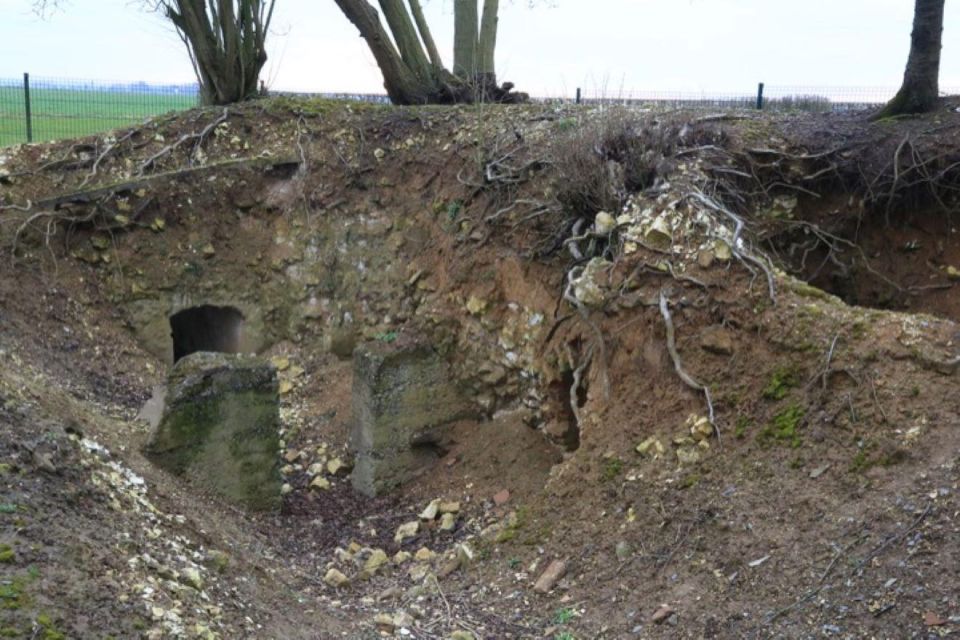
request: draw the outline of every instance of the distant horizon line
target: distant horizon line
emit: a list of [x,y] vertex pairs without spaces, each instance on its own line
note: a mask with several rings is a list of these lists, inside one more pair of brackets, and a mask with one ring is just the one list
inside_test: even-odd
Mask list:
[[[195,81],[103,80],[88,78],[71,78],[30,75],[31,89],[74,90],[105,90],[129,93],[168,94],[199,95],[199,84]],[[898,87],[825,85],[779,85],[771,84],[764,87],[765,100],[808,98],[821,98],[831,102],[848,103],[880,103],[885,101],[897,91]],[[756,96],[755,92],[741,91],[694,89],[638,89],[620,91],[605,95],[589,90],[582,91],[583,101],[612,100],[650,100],[743,100]],[[355,90],[310,90],[275,87],[267,85],[268,93],[326,96],[351,96],[386,97],[385,91]],[[540,100],[559,99],[572,99],[579,90],[571,92],[565,91],[552,94],[531,94],[531,98]],[[0,88],[22,88],[23,77],[0,77]],[[960,87],[941,87],[941,96],[960,95]]]

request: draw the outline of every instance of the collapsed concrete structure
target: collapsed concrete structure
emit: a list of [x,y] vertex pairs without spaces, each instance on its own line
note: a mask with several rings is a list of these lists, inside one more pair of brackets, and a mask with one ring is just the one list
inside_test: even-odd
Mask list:
[[196,352],[180,359],[169,374],[163,415],[144,452],[157,465],[176,475],[182,475],[214,491],[233,504],[252,510],[279,509],[281,484],[278,466],[279,436],[279,399],[276,369],[269,363],[253,356],[210,352]]
[[369,496],[380,495],[398,486],[435,461],[442,455],[443,427],[459,420],[475,417],[476,412],[465,398],[444,357],[427,343],[402,339],[394,343],[374,342],[359,346],[354,353],[354,373],[352,397],[353,419],[351,442],[355,457],[351,479],[355,490]]

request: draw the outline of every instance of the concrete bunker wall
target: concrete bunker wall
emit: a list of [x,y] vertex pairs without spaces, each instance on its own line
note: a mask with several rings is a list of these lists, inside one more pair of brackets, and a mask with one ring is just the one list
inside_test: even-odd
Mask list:
[[269,363],[249,355],[200,352],[184,357],[174,366],[168,376],[166,398],[163,414],[145,450],[148,457],[157,465],[176,475],[186,476],[219,494],[229,502],[253,510],[274,510],[280,507],[279,440],[279,395],[276,369]]
[[458,420],[477,417],[476,412],[457,383],[446,360],[429,345],[415,342],[410,344],[392,345],[377,343],[367,343],[358,347],[354,355],[352,447],[355,455],[352,483],[356,490],[368,496],[380,495],[398,486],[437,460],[443,427]]

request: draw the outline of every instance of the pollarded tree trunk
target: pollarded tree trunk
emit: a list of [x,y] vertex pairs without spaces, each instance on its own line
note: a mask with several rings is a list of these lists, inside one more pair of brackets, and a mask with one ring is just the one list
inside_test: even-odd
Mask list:
[[465,79],[474,78],[477,72],[477,53],[479,32],[478,17],[478,0],[454,0],[454,60],[453,71],[456,76]]
[[188,49],[200,86],[201,102],[205,104],[227,104],[255,97],[258,93],[258,79],[266,60],[265,42],[276,0],[164,0],[159,5],[174,25]]
[[497,38],[499,0],[486,0],[484,3],[478,45],[477,61],[479,74],[491,77],[495,80],[495,62],[494,57]]
[[[417,74],[404,59],[380,21],[378,12],[365,0],[334,0],[345,15],[357,28],[369,47],[384,77],[384,85],[388,95],[395,104],[424,104],[443,101],[438,98],[443,95],[441,81],[442,67],[438,68],[436,64],[431,65],[431,73],[426,77]],[[414,17],[419,16],[416,23],[425,34],[424,39],[433,42],[417,0],[411,0],[411,4],[416,4],[418,9],[414,11]],[[409,44],[417,37],[417,33],[404,32],[397,40]],[[395,27],[402,29],[401,22],[395,20]],[[390,0],[381,0],[381,6]]]
[[[209,105],[227,104],[255,97],[258,93],[259,75],[267,59],[265,44],[276,0],[142,0],[143,4],[154,10],[162,12],[174,25],[179,35],[186,46],[200,86],[201,103]],[[35,11],[42,16],[48,11],[66,4],[63,0],[34,0]]]
[[443,62],[436,45],[420,4],[418,0],[410,0],[410,7],[419,32],[426,48],[432,65],[438,70],[443,70]]
[[910,52],[902,86],[897,94],[875,117],[880,118],[906,114],[922,113],[935,109],[939,96],[939,75],[945,0],[916,0]]
[[479,12],[479,0],[454,0],[454,63],[452,72],[445,68],[423,13],[420,0],[408,0],[409,12],[401,0],[378,0],[387,28],[381,23],[379,12],[366,0],[334,0],[344,14],[357,28],[373,54],[384,77],[384,85],[392,101],[397,104],[412,104],[474,102],[485,100],[500,102],[516,102],[526,99],[525,94],[511,93],[512,85],[497,86],[494,59],[499,4],[498,0],[484,0],[482,18]]
[[496,81],[495,56],[499,4],[498,0],[485,0],[481,16],[478,24],[478,0],[455,0],[455,51],[454,74],[472,86],[476,100],[486,100],[497,101],[498,89]]

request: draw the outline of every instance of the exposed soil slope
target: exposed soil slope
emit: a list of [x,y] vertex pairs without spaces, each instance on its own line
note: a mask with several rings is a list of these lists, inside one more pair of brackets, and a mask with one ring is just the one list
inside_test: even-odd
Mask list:
[[[394,109],[278,99],[169,117],[108,136],[0,151],[0,634],[12,637],[366,638],[384,634],[411,637],[542,638],[940,637],[960,631],[958,308],[960,242],[952,225],[960,115],[946,109],[926,119],[868,124],[861,116],[650,113],[523,107]],[[243,311],[252,349],[274,360],[281,374],[285,498],[283,512],[272,517],[239,513],[189,484],[156,470],[140,455],[150,427],[135,417],[170,365],[169,314],[200,304],[228,304]],[[348,478],[352,346],[363,340],[392,341],[407,334],[427,339],[448,358],[485,419],[451,426],[432,469],[387,498],[367,499],[352,492]],[[393,535],[436,498],[459,503],[451,531],[430,520],[401,543]],[[532,587],[553,559],[565,562],[566,572],[545,594]],[[336,588],[323,579],[333,567],[351,581]],[[380,549],[387,565],[368,569]]]

